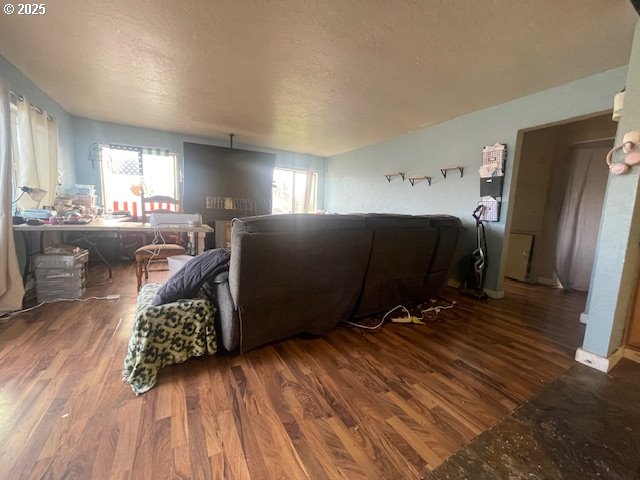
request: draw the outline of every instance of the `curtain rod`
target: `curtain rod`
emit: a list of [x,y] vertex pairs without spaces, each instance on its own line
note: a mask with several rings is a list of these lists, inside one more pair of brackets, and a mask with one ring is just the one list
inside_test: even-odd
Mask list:
[[[18,94],[11,90],[8,92],[15,97],[18,101],[24,101],[25,99],[26,98],[22,95]],[[38,113],[42,115],[44,114],[44,110],[43,109],[32,104],[29,104],[29,107],[36,111]],[[47,113],[46,117],[49,122],[53,122],[55,120],[54,119],[51,115]]]

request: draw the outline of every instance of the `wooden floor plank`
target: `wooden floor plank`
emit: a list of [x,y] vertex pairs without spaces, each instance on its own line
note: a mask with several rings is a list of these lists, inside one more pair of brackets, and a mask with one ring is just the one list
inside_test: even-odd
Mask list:
[[[161,370],[156,388],[138,397],[120,379],[135,306],[135,277],[132,265],[122,264],[114,267],[114,283],[86,292],[90,295],[122,294],[119,300],[47,305],[0,324],[0,478],[169,478],[224,479],[307,478],[311,479],[420,478],[572,366],[572,354],[581,341],[584,327],[577,321],[586,301],[583,294],[568,294],[557,289],[507,282],[505,299],[480,301],[462,297],[454,289],[445,290],[445,297],[458,303],[425,326],[388,324],[377,333],[341,326],[327,336],[295,338],[257,349],[245,355],[222,354],[189,361]],[[167,272],[151,272],[151,281],[164,281]]]

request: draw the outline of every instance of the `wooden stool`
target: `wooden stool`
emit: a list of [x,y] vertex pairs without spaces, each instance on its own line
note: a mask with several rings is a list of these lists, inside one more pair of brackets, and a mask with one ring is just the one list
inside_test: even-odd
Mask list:
[[157,260],[163,260],[176,255],[184,255],[186,252],[182,246],[174,244],[150,244],[138,248],[135,253],[137,285],[137,291],[140,291],[142,280],[142,274],[144,270],[145,280],[148,280],[148,264],[150,259]]

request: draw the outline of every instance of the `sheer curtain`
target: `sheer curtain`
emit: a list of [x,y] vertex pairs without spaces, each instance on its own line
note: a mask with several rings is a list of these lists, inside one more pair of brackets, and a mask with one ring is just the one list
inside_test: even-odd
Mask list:
[[560,282],[564,288],[569,290],[588,291],[593,264],[596,244],[608,175],[608,169],[604,160],[612,144],[612,140],[605,140],[572,147],[567,157],[568,173],[565,192],[560,214],[557,235],[556,260],[556,273]]
[[46,196],[38,203],[33,201],[28,195],[24,195],[16,204],[20,209],[37,208],[38,206],[53,205],[56,191],[58,158],[58,127],[57,122],[48,120],[47,111],[40,111],[30,106],[27,98],[17,102],[16,124],[13,130],[13,138],[16,145],[13,149],[14,157],[14,169],[16,177],[16,186],[25,186],[41,188],[47,192]]
[[304,199],[303,207],[305,213],[314,213],[314,200],[312,196],[314,192],[313,193],[314,181],[314,173],[313,169],[309,168],[306,173],[306,177]]
[[16,255],[12,225],[11,203],[12,199],[12,153],[10,99],[8,83],[0,76],[0,209],[0,313],[17,310],[21,308],[24,292],[22,280]]

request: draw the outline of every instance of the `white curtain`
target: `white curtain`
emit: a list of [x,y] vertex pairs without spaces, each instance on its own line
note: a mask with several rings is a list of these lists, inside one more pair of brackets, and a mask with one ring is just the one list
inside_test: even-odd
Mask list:
[[27,98],[17,103],[16,125],[13,132],[17,147],[13,149],[14,157],[14,169],[16,173],[16,185],[41,188],[47,192],[46,196],[38,203],[33,201],[28,195],[23,195],[16,205],[21,209],[35,208],[54,204],[57,180],[58,152],[58,126],[56,121],[48,121],[47,111],[41,112],[30,106]]
[[314,173],[313,169],[309,168],[306,173],[306,179],[305,188],[304,201],[303,205],[304,213],[313,213],[314,208],[312,195],[313,191],[314,179]]
[[568,174],[565,192],[560,214],[557,235],[556,260],[556,273],[560,282],[566,290],[588,291],[594,259],[596,244],[608,176],[608,169],[604,159],[612,144],[611,139],[573,147],[567,157]]
[[24,293],[23,284],[16,255],[12,225],[12,214],[11,210],[12,194],[12,148],[10,100],[8,83],[0,76],[0,221],[0,313],[17,310],[21,308]]

